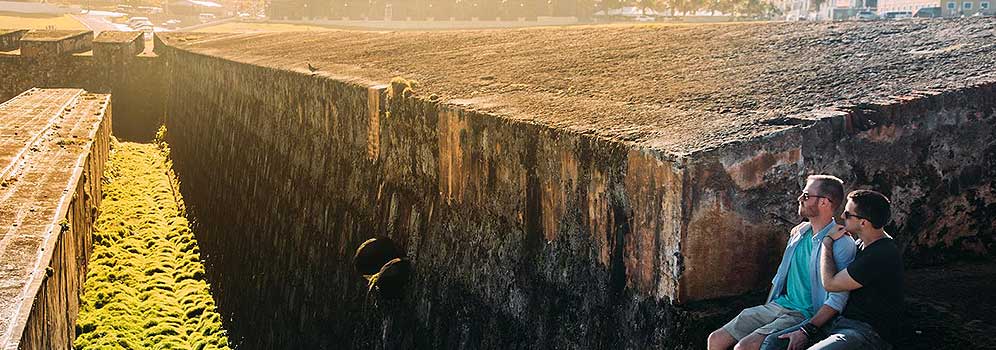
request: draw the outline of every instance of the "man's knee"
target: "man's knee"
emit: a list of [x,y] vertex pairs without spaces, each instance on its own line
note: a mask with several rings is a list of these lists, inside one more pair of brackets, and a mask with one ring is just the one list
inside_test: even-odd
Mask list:
[[766,335],[763,335],[755,333],[750,334],[742,339],[734,346],[734,350],[758,350],[764,340]]
[[850,330],[838,330],[838,331],[813,345],[810,349],[823,350],[854,350],[868,348],[869,344],[865,340],[864,336],[857,332]]
[[708,349],[712,350],[717,349],[727,349],[737,341],[727,332],[722,328],[715,331],[710,334],[707,340],[708,344]]

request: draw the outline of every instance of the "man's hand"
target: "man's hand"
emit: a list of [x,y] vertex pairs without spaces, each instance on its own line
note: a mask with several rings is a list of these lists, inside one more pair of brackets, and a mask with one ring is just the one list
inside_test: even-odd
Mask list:
[[827,235],[830,237],[835,241],[839,239],[848,233],[843,225],[842,225],[837,224],[835,228],[831,230],[831,232]]
[[808,344],[808,338],[806,334],[802,330],[798,330],[787,334],[780,335],[778,339],[789,339],[789,344],[787,348],[789,350],[805,349]]

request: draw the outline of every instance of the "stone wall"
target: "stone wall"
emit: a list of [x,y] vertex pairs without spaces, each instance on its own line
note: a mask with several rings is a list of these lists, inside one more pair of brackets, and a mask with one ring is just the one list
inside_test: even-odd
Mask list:
[[[3,349],[71,349],[75,336],[75,323],[79,308],[79,294],[87,273],[87,266],[92,250],[92,234],[100,203],[102,178],[109,151],[109,144],[112,126],[110,109],[106,107],[109,99],[107,95],[92,97],[87,96],[100,103],[100,109],[95,111],[86,110],[88,118],[97,118],[97,124],[90,128],[68,125],[56,125],[62,128],[63,134],[55,133],[60,138],[44,141],[55,147],[57,140],[62,147],[81,148],[75,162],[57,167],[49,167],[36,159],[29,164],[49,171],[52,178],[57,178],[64,170],[68,176],[68,181],[61,184],[67,190],[54,197],[49,197],[50,203],[36,203],[40,211],[47,207],[54,207],[55,217],[46,217],[47,237],[41,245],[36,258],[29,262],[7,261],[11,263],[33,263],[35,269],[23,292],[24,299],[16,300],[19,308],[3,340]],[[46,184],[39,180],[39,187]]]
[[[679,166],[623,145],[534,125],[516,123],[469,110],[411,97],[404,80],[388,85],[342,81],[242,64],[157,46],[169,66],[168,133],[183,191],[195,220],[215,294],[235,343],[250,348],[340,348],[416,346],[427,348],[536,347],[560,346],[588,348],[666,346],[680,349],[704,338],[706,330],[694,316],[671,305],[683,267],[678,252],[683,174]],[[416,268],[403,304],[375,307],[349,260],[360,243],[373,236],[388,236],[400,245]]]
[[115,68],[107,71],[112,72],[110,77],[112,97],[112,104],[116,114],[114,134],[118,139],[141,142],[149,142],[154,139],[158,127],[163,124],[165,111],[165,78],[163,74],[165,67],[156,56],[133,56]]
[[12,51],[18,49],[20,40],[27,31],[22,29],[20,30],[9,30],[5,29],[0,31],[0,51]]
[[[822,173],[837,175],[845,181],[846,190],[871,189],[883,192],[893,200],[893,222],[885,228],[901,243],[907,266],[916,267],[969,259],[991,259],[996,253],[993,236],[996,229],[991,218],[996,214],[993,163],[996,159],[996,129],[993,122],[996,111],[996,84],[989,83],[947,92],[927,91],[863,105],[815,112],[785,119],[786,124],[797,126],[753,143],[733,145],[699,155],[689,164],[690,202],[689,230],[684,251],[688,275],[700,275],[702,266],[726,265],[735,273],[704,279],[689,279],[684,294],[724,297],[734,291],[766,286],[773,270],[762,268],[777,262],[781,246],[772,246],[771,241],[784,243],[784,236],[778,233],[795,219],[795,198],[803,186],[805,174]],[[742,244],[725,246],[715,242],[736,239]]]
[[[991,83],[948,92],[922,92],[872,104],[811,112],[769,122],[783,131],[674,159],[629,145],[475,112],[471,107],[444,103],[412,93],[419,89],[400,79],[388,85],[346,78],[337,79],[245,64],[185,51],[158,42],[157,51],[167,64],[169,138],[184,193],[195,219],[216,297],[236,343],[249,348],[390,348],[416,346],[424,348],[650,348],[700,348],[706,335],[752,297],[698,302],[767,289],[791,226],[798,222],[795,199],[809,173],[831,173],[846,179],[848,189],[873,188],[894,197],[896,222],[888,228],[902,242],[909,265],[993,255],[993,140],[994,88]],[[400,245],[416,270],[402,302],[376,305],[350,264],[351,253],[364,239],[385,235]]]
[[44,88],[48,87],[81,88],[88,91],[105,92],[110,88],[105,82],[100,80],[98,75],[94,74],[97,70],[97,65],[93,57],[89,55],[72,55],[44,58],[34,58],[17,55],[0,55],[0,74],[3,78],[3,83],[0,87],[0,100],[5,101],[16,96],[22,92],[34,87]]
[[[163,119],[165,95],[163,68],[155,56],[138,56],[134,50],[126,50],[131,55],[122,55],[117,51],[103,48],[120,46],[132,49],[137,45],[133,41],[101,42],[101,37],[119,35],[121,32],[103,32],[97,38],[97,51],[78,54],[63,52],[48,53],[37,57],[30,57],[19,54],[0,54],[0,77],[4,77],[0,89],[0,101],[5,101],[28,89],[35,87],[48,88],[81,88],[91,92],[112,93],[112,103],[116,111],[115,136],[124,140],[148,142],[152,140]],[[94,40],[92,36],[84,38],[72,37],[73,45],[79,45],[78,40]]]
[[86,52],[92,50],[92,42],[94,38],[93,32],[88,30],[33,30],[27,32],[24,36],[20,38],[20,54],[26,57],[51,57],[67,55]]

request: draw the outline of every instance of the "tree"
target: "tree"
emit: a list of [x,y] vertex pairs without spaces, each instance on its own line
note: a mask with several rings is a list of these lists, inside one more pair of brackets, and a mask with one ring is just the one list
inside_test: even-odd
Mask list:
[[621,8],[623,5],[622,0],[599,0],[601,10],[607,15],[609,14],[609,10]]
[[660,9],[661,4],[662,0],[637,0],[637,5],[641,8],[641,12],[645,17],[647,14],[647,9],[651,9],[656,11]]

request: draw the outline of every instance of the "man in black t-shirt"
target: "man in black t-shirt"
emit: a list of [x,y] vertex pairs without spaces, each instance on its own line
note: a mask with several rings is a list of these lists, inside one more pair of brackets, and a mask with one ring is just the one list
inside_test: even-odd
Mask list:
[[[903,308],[903,267],[900,251],[895,242],[884,230],[884,226],[889,222],[891,214],[890,202],[885,196],[875,191],[861,190],[849,193],[844,213],[844,224],[824,238],[820,265],[821,279],[826,290],[831,292],[850,291],[850,298],[842,314],[823,328],[806,323],[766,337],[762,349],[779,349],[787,346],[789,350],[802,349],[812,344],[808,349],[891,349],[902,326]],[[858,251],[854,261],[845,269],[838,272],[833,255],[824,253],[832,250],[834,242],[848,232],[857,235]]]

